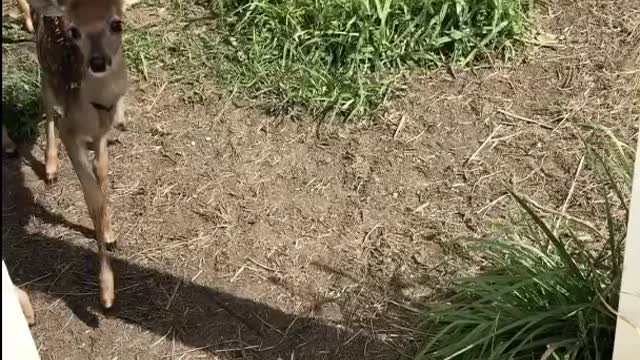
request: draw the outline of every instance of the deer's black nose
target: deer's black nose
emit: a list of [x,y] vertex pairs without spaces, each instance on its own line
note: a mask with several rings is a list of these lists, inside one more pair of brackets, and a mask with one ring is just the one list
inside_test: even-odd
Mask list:
[[107,63],[107,62],[104,56],[97,55],[90,57],[89,65],[91,70],[95,73],[101,73],[106,71]]

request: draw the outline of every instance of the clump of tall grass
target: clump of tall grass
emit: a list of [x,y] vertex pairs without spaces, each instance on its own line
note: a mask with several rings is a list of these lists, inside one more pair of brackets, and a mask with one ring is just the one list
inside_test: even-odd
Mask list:
[[216,11],[220,13],[221,27],[216,29],[222,36],[222,42],[211,36],[222,59],[223,68],[220,73],[224,79],[249,95],[259,96],[278,109],[301,107],[311,112],[355,117],[368,116],[381,106],[389,96],[399,89],[399,77],[408,70],[423,69],[452,64],[467,65],[483,50],[495,50],[506,55],[512,51],[513,40],[525,31],[528,0],[233,0],[221,1]]
[[[33,140],[37,134],[37,127],[40,120],[39,105],[40,89],[38,67],[29,51],[20,48],[12,44],[3,44],[2,95],[2,120],[14,141]],[[2,26],[4,38],[8,40],[17,40],[21,38],[22,32],[16,22],[4,21]],[[11,49],[9,57],[9,51],[5,52],[6,49]]]
[[606,224],[606,233],[602,234],[592,231],[590,242],[579,234],[579,224],[569,223],[558,231],[554,231],[523,197],[511,191],[513,197],[524,211],[527,218],[526,226],[515,226],[506,240],[490,242],[483,247],[482,254],[486,258],[488,270],[481,275],[462,279],[456,282],[453,295],[446,303],[427,307],[425,314],[425,327],[429,333],[416,359],[564,359],[605,359],[611,357],[614,339],[623,255],[633,170],[634,150],[613,138],[613,146],[587,147],[592,171],[600,176],[598,186],[601,193]]

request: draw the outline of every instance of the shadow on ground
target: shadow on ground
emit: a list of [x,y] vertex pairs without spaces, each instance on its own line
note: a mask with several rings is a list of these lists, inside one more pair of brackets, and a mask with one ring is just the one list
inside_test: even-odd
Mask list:
[[[192,281],[116,258],[113,263],[116,272],[117,308],[109,315],[161,336],[172,335],[175,340],[218,359],[395,359],[403,357],[367,331],[323,323],[313,318],[300,318],[280,311],[267,305],[196,284]],[[28,284],[24,287],[33,294],[47,298],[47,305],[61,298],[77,317],[97,332],[102,332],[101,323],[104,319],[98,300],[97,272],[97,256],[95,250],[74,245],[69,241],[28,230],[31,221],[39,221],[67,228],[93,238],[93,230],[69,222],[61,215],[54,214],[38,203],[32,191],[25,183],[23,165],[29,166],[41,177],[44,165],[33,156],[33,144],[20,145],[18,158],[3,157],[2,184],[3,228],[2,253],[16,284]],[[38,327],[54,326],[42,323],[47,306],[40,306],[36,316],[42,315],[33,330],[37,339]],[[132,353],[113,353],[108,356],[130,357]],[[175,289],[167,302],[167,289]],[[98,336],[120,336],[106,333]],[[74,178],[61,181],[78,181]]]

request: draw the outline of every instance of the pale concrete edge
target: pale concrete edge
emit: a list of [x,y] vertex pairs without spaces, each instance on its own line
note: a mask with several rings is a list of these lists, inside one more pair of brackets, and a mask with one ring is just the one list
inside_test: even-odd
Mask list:
[[23,312],[18,300],[13,282],[8,273],[4,260],[2,260],[2,359],[13,360],[41,360],[30,330]]
[[612,360],[635,360],[640,359],[640,282],[640,247],[640,155],[640,147],[639,134],[636,138],[636,149],[632,187],[632,191],[625,248],[622,279],[614,348]]

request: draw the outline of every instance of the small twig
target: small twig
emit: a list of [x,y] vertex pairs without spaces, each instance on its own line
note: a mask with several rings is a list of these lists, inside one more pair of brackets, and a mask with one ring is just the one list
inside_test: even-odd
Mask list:
[[557,349],[574,343],[577,342],[574,340],[571,340],[567,341],[563,341],[555,343],[549,344],[547,345],[547,349],[542,355],[540,359],[541,360],[546,360],[550,358],[552,356],[554,356],[554,358],[558,358],[555,352]]
[[600,293],[600,292],[596,290],[599,298],[602,302],[605,307],[612,313],[625,322],[636,331],[636,332],[640,337],[640,327],[635,324],[629,319],[621,314],[610,306],[603,297]]
[[575,107],[569,112],[564,115],[559,117],[555,119],[553,119],[553,122],[559,121],[559,122],[555,127],[552,132],[552,134],[559,130],[569,118],[573,116],[579,111],[586,106],[586,98],[590,90],[592,89],[593,85],[592,85],[582,94],[585,99],[580,106]]
[[431,202],[426,202],[424,203],[413,210],[413,213],[418,213],[423,211],[430,203]]
[[370,236],[373,232],[373,231],[382,226],[380,224],[376,224],[365,236],[363,239],[362,244],[366,243]]
[[173,303],[176,297],[178,289],[181,284],[181,279],[175,286],[171,296],[168,301],[165,307],[165,310],[169,310],[169,309]]
[[231,283],[235,282],[241,273],[245,270],[247,266],[245,265],[243,265],[234,275],[230,280],[230,284]]
[[[576,171],[570,188],[568,192],[567,196],[561,209],[561,213],[566,214],[567,209],[571,198],[574,192],[577,180],[584,164],[585,156],[583,155],[579,163]],[[556,233],[560,225],[561,219],[562,218],[558,218],[555,225],[554,229],[554,233]]]
[[192,277],[191,282],[194,282],[195,280],[203,271],[201,268],[196,274]]
[[404,309],[417,314],[422,312],[420,310],[416,308],[409,305],[403,304],[393,300],[389,300],[390,303]]
[[175,332],[172,332],[172,344],[171,355],[171,359],[174,359],[175,357],[176,340],[176,336]]
[[496,199],[492,201],[488,204],[484,206],[475,213],[477,214],[479,214],[483,212],[487,213],[486,212],[491,208],[499,202],[501,201],[509,195],[507,194],[505,194]]
[[164,82],[160,88],[157,92],[151,104],[148,106],[147,111],[151,111],[151,109],[153,109],[157,103],[160,97],[160,96],[164,91],[168,83],[169,82]]
[[48,289],[50,291],[63,274],[74,264],[68,264],[58,275],[49,286]]
[[184,30],[188,29],[191,25],[204,20],[214,20],[219,18],[219,16],[213,15],[208,15],[206,16],[202,16],[189,19],[186,20],[187,23],[181,28]]
[[172,331],[173,328],[171,326],[165,335],[164,335],[159,339],[152,344],[151,344],[149,348],[153,348],[154,347],[164,340],[164,339],[168,337],[168,336]]
[[269,323],[265,320],[263,319],[254,312],[253,315],[265,325],[269,328],[283,336],[286,336],[286,333],[280,330],[273,325]]
[[404,142],[407,144],[409,144],[417,140],[421,137],[423,136],[427,129],[424,129],[423,131],[414,137]]
[[42,276],[31,280],[24,283],[20,285],[15,285],[20,288],[28,285],[53,275],[53,273],[48,273],[50,274],[44,275]]
[[259,348],[259,346],[257,345],[250,345],[242,347],[231,348],[225,349],[210,349],[213,347],[217,345],[217,344],[213,345],[204,346],[187,350],[183,352],[175,354],[176,356],[178,355],[182,355],[187,354],[201,350],[207,349],[208,352],[215,353],[219,353],[236,352],[245,350],[249,350]]
[[573,110],[572,112],[567,113],[563,116],[556,119],[552,119],[553,122],[558,121],[559,119],[559,122],[557,126],[552,130],[552,134],[554,133],[563,126],[565,122],[568,118],[574,114]]
[[548,208],[541,205],[536,202],[532,199],[526,196],[524,196],[526,200],[537,208],[543,211],[556,215],[561,216],[576,223],[580,224],[588,228],[600,236],[605,237],[595,226],[595,225],[590,222],[565,213],[560,212],[560,211]]
[[404,127],[406,119],[407,118],[403,115],[401,115],[400,121],[393,136],[394,141],[398,136],[400,132]]
[[496,133],[502,128],[502,125],[498,125],[494,130],[483,142],[467,160],[463,163],[463,167],[465,166],[475,158],[481,151],[491,140]]
[[232,103],[233,96],[235,95],[237,88],[234,88],[233,92],[229,96],[223,106],[223,107],[216,116],[211,123],[211,124],[208,130],[210,131],[214,128],[213,127],[217,125],[220,119],[221,119],[229,105]]
[[[240,344],[243,345],[245,344],[243,340],[242,341],[241,331],[241,327],[239,326],[237,326],[238,338]],[[244,348],[241,348],[240,351],[243,359],[245,359],[248,357]]]
[[471,190],[471,194],[475,194],[476,189],[482,181],[483,181],[489,178],[502,173],[504,171],[500,170],[486,175],[481,176],[473,185]]
[[494,27],[491,33],[490,33],[481,40],[478,44],[469,54],[466,58],[462,60],[461,66],[464,67],[474,59],[478,51],[483,49],[491,40],[495,38],[502,29],[510,23],[507,21],[503,21],[503,22]]
[[523,131],[516,131],[518,132],[508,135],[507,135],[497,138],[492,139],[491,141],[497,144],[497,143],[501,141],[505,141],[518,136],[525,132]]
[[520,120],[540,126],[546,129],[553,130],[553,127],[547,124],[528,118],[515,114],[509,112],[498,108],[497,112],[509,117]]
[[282,271],[265,265],[260,263],[252,258],[251,257],[247,257],[247,260],[264,269],[267,270],[275,272],[282,272]]
[[[293,313],[294,317],[290,324],[287,327],[284,332],[284,334],[280,341],[273,347],[278,346],[286,339],[288,335],[290,330],[299,318],[297,315],[299,309],[302,304],[303,303],[299,303]],[[304,340],[302,336],[299,334],[293,334],[293,336],[295,336],[301,340]]]
[[342,346],[346,346],[347,345],[356,338],[359,334],[363,332],[363,329],[359,329],[358,331],[342,344]]

